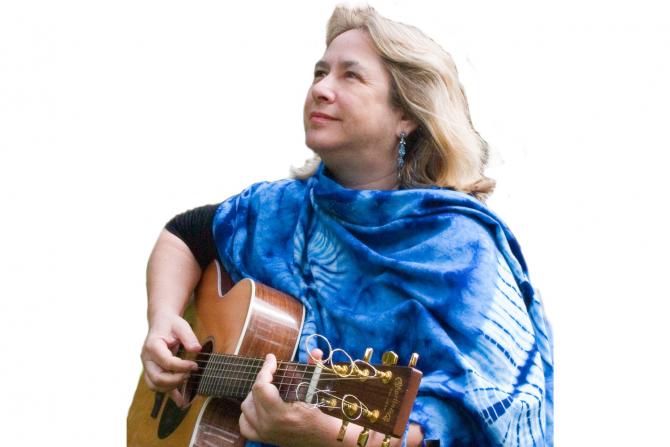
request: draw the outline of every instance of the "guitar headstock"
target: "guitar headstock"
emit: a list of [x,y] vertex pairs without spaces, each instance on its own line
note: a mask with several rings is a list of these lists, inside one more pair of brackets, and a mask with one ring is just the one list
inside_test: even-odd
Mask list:
[[337,439],[342,439],[348,423],[352,422],[365,428],[359,439],[359,445],[364,445],[368,429],[386,434],[387,438],[381,446],[388,445],[391,436],[400,438],[404,433],[422,376],[421,372],[414,368],[419,355],[413,355],[409,366],[397,366],[397,354],[390,352],[384,353],[381,366],[368,364],[371,354],[369,347],[364,360],[317,365],[320,370],[314,392],[310,399],[322,412],[343,420],[343,426]]

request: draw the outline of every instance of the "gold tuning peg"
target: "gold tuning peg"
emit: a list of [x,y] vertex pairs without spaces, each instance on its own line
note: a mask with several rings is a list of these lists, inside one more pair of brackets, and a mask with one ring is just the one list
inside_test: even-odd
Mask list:
[[369,363],[371,359],[373,352],[373,348],[369,347],[365,350],[365,353],[363,359],[364,361]]
[[413,368],[414,367],[415,367],[417,363],[419,358],[419,354],[417,353],[413,353],[411,356],[408,366]]
[[390,447],[390,443],[391,437],[390,435],[386,435],[380,446],[381,447]]
[[382,361],[383,365],[388,366],[392,366],[397,364],[398,360],[398,356],[395,352],[391,351],[388,351],[382,354]]
[[357,441],[357,446],[360,447],[365,447],[368,441],[369,435],[369,431],[371,431],[367,428],[364,428],[362,432],[360,434]]
[[337,436],[337,441],[343,441],[344,438],[346,433],[347,427],[349,423],[348,421],[343,421]]

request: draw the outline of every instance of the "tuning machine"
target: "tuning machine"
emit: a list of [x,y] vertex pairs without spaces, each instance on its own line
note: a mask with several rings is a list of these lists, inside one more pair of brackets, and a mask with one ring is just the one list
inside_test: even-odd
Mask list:
[[364,428],[359,435],[357,442],[357,446],[360,447],[365,447],[368,441],[369,435],[370,430],[368,428]]
[[388,351],[383,353],[382,358],[382,364],[386,366],[393,366],[397,364],[398,360],[398,356],[395,352],[391,351]]
[[337,441],[343,441],[345,436],[346,432],[349,422],[347,421],[343,421],[337,436]]
[[369,363],[371,359],[373,353],[373,349],[372,347],[368,347],[365,351],[363,359],[365,362]]

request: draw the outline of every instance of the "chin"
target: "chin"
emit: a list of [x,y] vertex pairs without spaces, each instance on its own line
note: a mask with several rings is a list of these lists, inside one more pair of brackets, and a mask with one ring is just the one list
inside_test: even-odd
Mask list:
[[306,146],[312,150],[319,155],[321,155],[321,153],[331,151],[336,149],[342,145],[337,142],[332,140],[321,138],[310,137],[309,135],[306,135],[305,142]]

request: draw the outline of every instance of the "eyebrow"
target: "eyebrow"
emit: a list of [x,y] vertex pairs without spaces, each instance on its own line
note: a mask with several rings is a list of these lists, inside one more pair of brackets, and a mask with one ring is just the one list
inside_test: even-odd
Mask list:
[[[343,69],[351,68],[353,66],[358,67],[356,68],[365,69],[359,62],[352,60],[345,60],[338,65]],[[315,65],[315,69],[323,68],[324,69],[330,69],[331,65],[324,60],[319,60]]]

